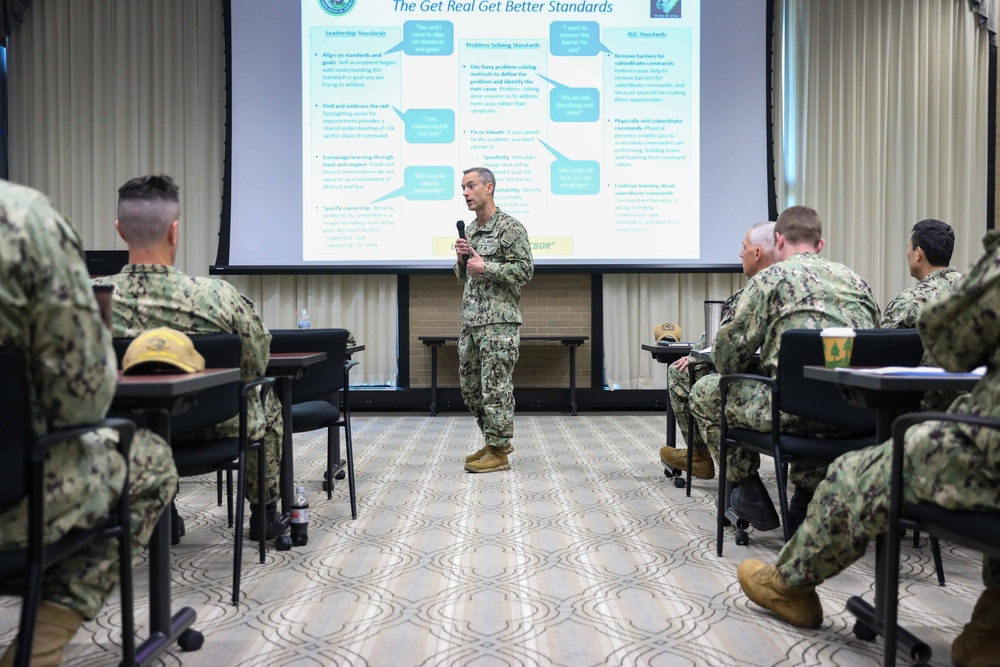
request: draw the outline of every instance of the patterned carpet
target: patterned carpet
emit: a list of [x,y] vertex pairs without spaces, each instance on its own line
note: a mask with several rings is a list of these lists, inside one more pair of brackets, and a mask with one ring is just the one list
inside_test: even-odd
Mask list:
[[[868,665],[880,662],[881,642],[866,643],[852,637],[853,618],[843,610],[847,597],[858,593],[872,599],[873,553],[819,589],[827,617],[820,631],[797,630],[781,623],[742,597],[735,575],[736,564],[748,556],[772,562],[781,544],[780,531],[752,534],[749,548],[734,545],[730,528],[722,560],[715,556],[714,513],[715,482],[696,482],[690,499],[665,479],[656,454],[664,439],[663,414],[518,415],[511,472],[477,475],[463,473],[462,458],[482,445],[469,416],[362,415],[353,420],[360,518],[350,520],[346,482],[338,483],[330,502],[319,487],[325,456],[325,431],[296,436],[296,471],[306,485],[312,513],[309,545],[284,553],[268,549],[268,564],[259,565],[250,542],[245,550],[241,606],[229,605],[231,558],[224,509],[215,505],[214,477],[183,480],[179,502],[188,533],[174,553],[174,607],[193,606],[206,639],[200,652],[184,653],[175,647],[161,665],[536,666],[629,665]],[[928,546],[915,550],[908,542],[903,551],[901,620],[933,647],[935,664],[949,664],[950,639],[961,630],[981,589],[978,555],[943,544],[947,587],[937,587]],[[118,661],[120,606],[115,598],[96,621],[87,623],[68,648],[66,665],[110,665]],[[137,620],[143,635],[148,617],[145,555],[136,565]],[[15,634],[19,600],[0,601],[0,644],[7,644]]]

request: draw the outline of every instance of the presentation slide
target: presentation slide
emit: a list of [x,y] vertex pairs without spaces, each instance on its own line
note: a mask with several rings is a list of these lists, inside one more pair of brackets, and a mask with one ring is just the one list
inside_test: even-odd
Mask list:
[[762,0],[608,0],[601,2],[506,0],[304,0],[300,3],[242,0],[230,6],[231,103],[229,256],[225,266],[409,270],[448,268],[454,260],[455,222],[474,220],[461,195],[462,170],[484,166],[496,174],[496,206],[520,220],[528,230],[536,263],[592,270],[729,267],[738,265],[739,244],[748,225],[768,218],[767,147],[767,3]]

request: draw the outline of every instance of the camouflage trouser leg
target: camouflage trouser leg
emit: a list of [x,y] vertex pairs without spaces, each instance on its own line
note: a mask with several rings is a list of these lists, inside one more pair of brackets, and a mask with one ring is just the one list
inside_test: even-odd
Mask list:
[[[730,429],[750,429],[760,431],[771,431],[771,416],[770,393],[760,384],[742,382],[730,387],[727,397],[726,419]],[[719,461],[721,434],[721,392],[719,386],[720,374],[711,374],[699,379],[691,389],[690,402],[690,411],[702,438],[708,447],[715,461]],[[738,483],[756,474],[760,465],[760,455],[738,447],[729,447],[726,476],[729,481]],[[825,468],[807,468],[792,464],[789,473],[789,481],[796,486],[805,489],[814,489],[825,476]],[[808,422],[782,414],[780,428],[782,432],[793,433],[809,432]]]
[[[829,466],[829,474],[819,486],[809,507],[806,519],[780,553],[776,565],[787,582],[794,586],[815,585],[837,574],[864,555],[869,541],[887,529],[888,501],[892,442],[843,455]],[[959,433],[954,426],[930,421],[910,429],[906,437],[904,465],[904,497],[907,502],[931,501],[953,509],[995,509],[1000,506],[1000,486],[985,460],[982,450]],[[1000,586],[1000,560],[984,558],[983,581],[988,586]]]
[[[263,443],[265,458],[265,466],[266,484],[264,489],[265,503],[269,504],[280,499],[280,475],[283,438],[283,425],[280,402],[272,392],[268,392],[264,399],[264,424]],[[249,453],[247,459],[247,500],[253,504],[257,505],[259,482],[257,470],[257,458],[260,450],[254,450]]]
[[514,405],[512,374],[519,355],[519,325],[511,323],[498,323],[463,329],[458,342],[460,364],[459,369],[461,395],[466,405],[481,426],[487,446],[506,448],[513,435]]
[[[689,399],[691,386],[689,371],[693,367],[696,380],[707,375],[711,372],[711,367],[707,364],[693,364],[684,370],[678,370],[671,363],[668,367],[668,393],[671,406],[677,424],[686,441],[691,418],[689,406]],[[706,446],[697,427],[692,430],[693,443],[688,441],[687,445],[695,449],[704,451]]]
[[[100,438],[88,437],[79,445],[75,443],[55,449],[52,455],[85,457],[97,473],[74,478],[63,478],[51,486],[46,496],[45,543],[53,542],[74,527],[87,528],[99,523],[117,501],[125,476],[124,460]],[[97,616],[119,580],[117,541],[103,540],[94,543],[46,572],[43,581],[43,599],[70,607],[89,620]],[[162,511],[173,497],[178,481],[170,448],[158,437],[146,430],[139,430],[131,443],[130,472],[131,525],[134,550],[144,548]],[[0,547],[7,548],[27,545],[27,505],[24,501],[0,515]]]

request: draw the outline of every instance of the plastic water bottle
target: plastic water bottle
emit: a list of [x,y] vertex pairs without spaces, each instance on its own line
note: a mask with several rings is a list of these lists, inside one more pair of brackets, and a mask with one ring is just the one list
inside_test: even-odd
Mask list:
[[290,535],[293,546],[303,546],[307,544],[308,540],[309,506],[304,494],[304,486],[295,486],[295,499],[290,508]]
[[311,328],[311,323],[309,314],[306,309],[302,309],[298,316],[298,329],[307,329]]

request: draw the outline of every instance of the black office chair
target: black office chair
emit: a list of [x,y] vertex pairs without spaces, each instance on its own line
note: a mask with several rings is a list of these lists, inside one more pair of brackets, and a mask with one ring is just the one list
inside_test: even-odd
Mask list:
[[[246,384],[239,380],[202,391],[195,398],[194,404],[187,410],[170,418],[171,447],[179,476],[188,477],[212,472],[238,470],[234,546],[233,581],[232,603],[238,605],[242,562],[243,524],[245,507],[247,454],[254,449],[261,451],[258,457],[258,506],[264,508],[265,464],[262,442],[249,440],[247,418],[247,400],[254,387],[261,386],[265,392],[275,381],[267,376]],[[196,350],[205,358],[206,368],[239,368],[241,359],[241,340],[237,334],[190,334]],[[239,415],[239,436],[198,442],[183,441],[184,436],[190,436],[229,419]],[[259,512],[259,563],[265,563],[265,513]],[[116,338],[114,343],[119,363],[132,339]]]
[[898,626],[898,591],[900,564],[900,535],[906,521],[912,522],[931,536],[1000,559],[1000,512],[950,510],[929,502],[904,504],[902,472],[904,453],[904,435],[911,426],[926,421],[948,421],[1000,431],[1000,420],[964,414],[948,413],[913,413],[896,418],[892,426],[893,448],[890,485],[889,526],[885,542],[887,550],[886,554],[887,572],[881,574],[885,577],[883,599],[885,607],[881,621],[885,639],[883,665],[895,665],[898,638],[909,649],[910,657],[921,664],[931,659],[931,649],[912,635]]
[[[846,400],[840,388],[833,383],[810,380],[803,375],[804,366],[825,364],[819,330],[789,330],[782,335],[776,378],[746,374],[725,375],[720,380],[722,406],[717,534],[717,555],[722,556],[723,533],[726,522],[725,510],[729,500],[726,494],[727,451],[734,446],[774,457],[781,521],[785,540],[790,539],[786,482],[788,464],[793,462],[806,466],[825,466],[844,453],[878,444],[876,440],[876,410],[857,407]],[[853,366],[915,366],[919,364],[924,348],[915,329],[873,330],[856,330],[851,362]],[[772,430],[768,433],[745,429],[729,429],[725,415],[729,387],[738,382],[756,382],[768,387],[772,398]],[[787,413],[829,426],[841,435],[815,436],[780,433],[780,413]],[[737,544],[747,544],[746,522],[738,520],[736,537]],[[932,542],[933,550],[938,551],[937,542]]]
[[118,450],[127,462],[135,427],[132,422],[122,419],[106,419],[97,424],[51,432],[41,437],[34,437],[29,400],[30,393],[23,351],[0,347],[0,375],[4,380],[0,385],[0,421],[3,425],[4,466],[0,466],[0,513],[28,498],[28,547],[0,550],[0,579],[6,592],[16,590],[23,598],[15,664],[20,667],[29,665],[38,608],[41,602],[42,582],[46,570],[98,539],[117,539],[121,588],[123,664],[134,665],[135,650],[129,494],[129,479],[126,473],[125,485],[112,514],[91,529],[74,529],[52,544],[44,545],[45,507],[45,457],[54,445],[101,428],[112,428],[119,434]]
[[[349,371],[356,365],[357,361],[347,361],[347,340],[349,333],[346,329],[292,329],[288,330],[272,330],[271,352],[327,352],[327,360],[309,367],[303,376],[292,381],[292,433],[308,432],[322,428],[328,429],[327,463],[324,485],[328,498],[332,497],[333,481],[341,478],[345,467],[348,480],[352,519],[357,517],[357,512],[353,452],[350,417]],[[347,460],[341,460],[339,448],[339,427],[344,427]]]

